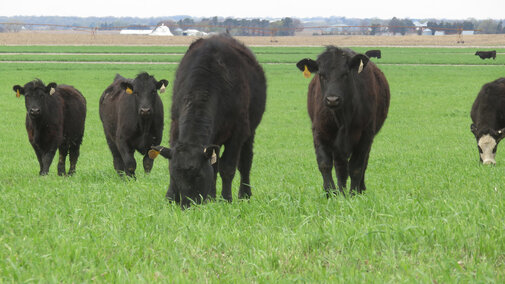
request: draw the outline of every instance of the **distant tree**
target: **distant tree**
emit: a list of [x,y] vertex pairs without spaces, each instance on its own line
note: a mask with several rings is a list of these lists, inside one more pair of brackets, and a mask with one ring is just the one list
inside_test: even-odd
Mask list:
[[388,25],[388,29],[390,33],[391,32],[395,35],[401,32],[401,27],[400,29],[401,23],[401,22],[398,18],[394,17],[390,20],[390,21]]
[[496,33],[499,34],[503,32],[502,21],[499,21],[499,22],[496,29]]
[[498,27],[498,23],[495,21],[491,19],[487,19],[489,20],[485,20],[481,21],[478,27],[478,28],[480,31],[480,33],[487,34],[492,34],[496,33],[497,27]]
[[178,23],[179,27],[184,30],[185,29],[187,29],[195,25],[195,23],[193,19],[191,18],[184,18],[186,19],[179,20]]
[[404,35],[408,32],[413,32],[415,28],[408,28],[414,26],[413,22],[409,19],[405,19],[401,20],[395,17],[393,17],[390,21],[388,25],[388,30],[394,34],[401,33],[399,34]]
[[378,24],[372,24],[371,26],[371,30],[370,35],[375,35],[379,33],[380,31],[380,26],[382,25]]

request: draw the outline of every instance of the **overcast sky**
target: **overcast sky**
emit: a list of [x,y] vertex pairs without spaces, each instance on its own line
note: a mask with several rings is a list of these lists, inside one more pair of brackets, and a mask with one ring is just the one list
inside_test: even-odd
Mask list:
[[505,19],[505,0],[489,0],[477,1],[471,0],[449,1],[441,0],[409,1],[387,0],[364,0],[360,1],[346,0],[324,0],[320,1],[302,0],[198,0],[192,1],[170,0],[83,0],[79,1],[65,0],[22,0],[18,2],[14,0],[2,0],[0,7],[0,16],[78,16],[85,17],[92,16],[139,17],[158,17],[180,15],[189,15],[195,17],[207,17],[216,16],[242,18],[251,17],[260,18],[271,17],[275,18],[290,17],[302,18],[309,17],[316,17],[343,16],[349,18],[370,18],[391,19],[392,17],[418,19],[416,18],[460,19],[474,18],[479,19]]

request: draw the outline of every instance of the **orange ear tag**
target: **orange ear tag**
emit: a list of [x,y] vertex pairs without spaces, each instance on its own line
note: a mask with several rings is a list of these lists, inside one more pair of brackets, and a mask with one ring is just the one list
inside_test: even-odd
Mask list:
[[127,87],[125,91],[126,91],[127,94],[132,94],[133,92],[131,88]]
[[154,160],[160,153],[159,151],[153,150],[149,150],[148,153],[149,158],[153,159]]
[[16,91],[16,97],[19,98],[20,97],[20,93],[19,89],[17,90]]
[[306,65],[305,64],[303,74],[305,78],[310,78],[311,74],[311,73],[308,69]]

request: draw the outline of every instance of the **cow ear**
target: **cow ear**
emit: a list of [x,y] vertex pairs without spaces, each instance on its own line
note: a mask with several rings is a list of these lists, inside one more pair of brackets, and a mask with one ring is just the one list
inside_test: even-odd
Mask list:
[[472,123],[470,127],[471,132],[473,133],[475,137],[477,137],[478,131],[476,125]]
[[14,87],[13,85],[13,89],[16,93],[16,97],[18,98],[21,96],[19,95],[24,95],[25,91],[24,93],[24,88],[19,85],[15,85]]
[[164,158],[171,159],[172,157],[172,151],[170,148],[166,148],[162,146],[152,146],[148,153],[149,157],[150,158],[154,160],[160,153]]
[[47,92],[51,95],[53,95],[55,93],[55,89],[57,86],[57,84],[53,82],[49,83],[46,87],[46,92]]
[[121,84],[120,85],[123,90],[128,94],[132,94],[133,92],[133,88],[132,84],[131,84],[128,82],[121,82]]
[[210,160],[210,162],[212,165],[216,163],[219,156],[220,147],[217,145],[210,145],[204,148],[204,154],[206,157],[206,158]]
[[161,92],[159,93],[164,93],[167,86],[168,86],[169,82],[167,80],[163,79],[159,81],[158,81],[156,85],[156,88]]
[[308,78],[310,77],[311,73],[317,72],[318,70],[318,66],[317,62],[311,59],[307,58],[300,60],[296,65],[299,70],[302,71],[305,77]]
[[352,70],[357,70],[357,73],[360,74],[369,62],[369,58],[365,55],[361,54],[358,54],[351,58],[349,65],[349,68]]
[[503,139],[504,137],[505,139],[505,128],[498,130],[497,133],[498,134],[497,137],[497,143]]

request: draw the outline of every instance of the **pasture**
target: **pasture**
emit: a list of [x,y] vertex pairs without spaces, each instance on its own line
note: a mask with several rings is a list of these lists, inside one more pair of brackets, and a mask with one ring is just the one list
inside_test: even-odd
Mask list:
[[[257,130],[251,178],[253,196],[250,201],[237,201],[238,172],[234,180],[233,203],[214,202],[184,210],[164,199],[169,180],[167,160],[158,158],[150,175],[145,175],[139,166],[136,180],[122,179],[115,173],[98,114],[98,99],[117,73],[130,78],[144,70],[159,79],[166,78],[171,83],[161,98],[165,105],[165,127],[163,144],[168,145],[170,96],[175,70],[186,47],[26,46],[0,46],[0,124],[2,129],[0,143],[0,282],[217,282],[436,282],[503,282],[505,278],[505,152],[499,145],[494,168],[480,165],[475,139],[470,130],[470,107],[482,85],[505,75],[505,49],[499,49],[496,60],[482,60],[474,55],[476,48],[381,48],[383,59],[372,59],[386,75],[391,89],[391,104],[388,117],[372,148],[366,179],[368,191],[361,196],[326,198],[315,158],[306,103],[308,81],[294,65],[303,57],[315,58],[323,47],[252,47],[265,71],[268,83],[266,112]],[[26,135],[24,99],[15,97],[11,87],[34,79],[74,85],[86,97],[88,110],[83,144],[75,176],[64,178],[56,175],[56,158],[47,177],[38,177],[38,163]],[[352,49],[362,52],[376,47]]]

